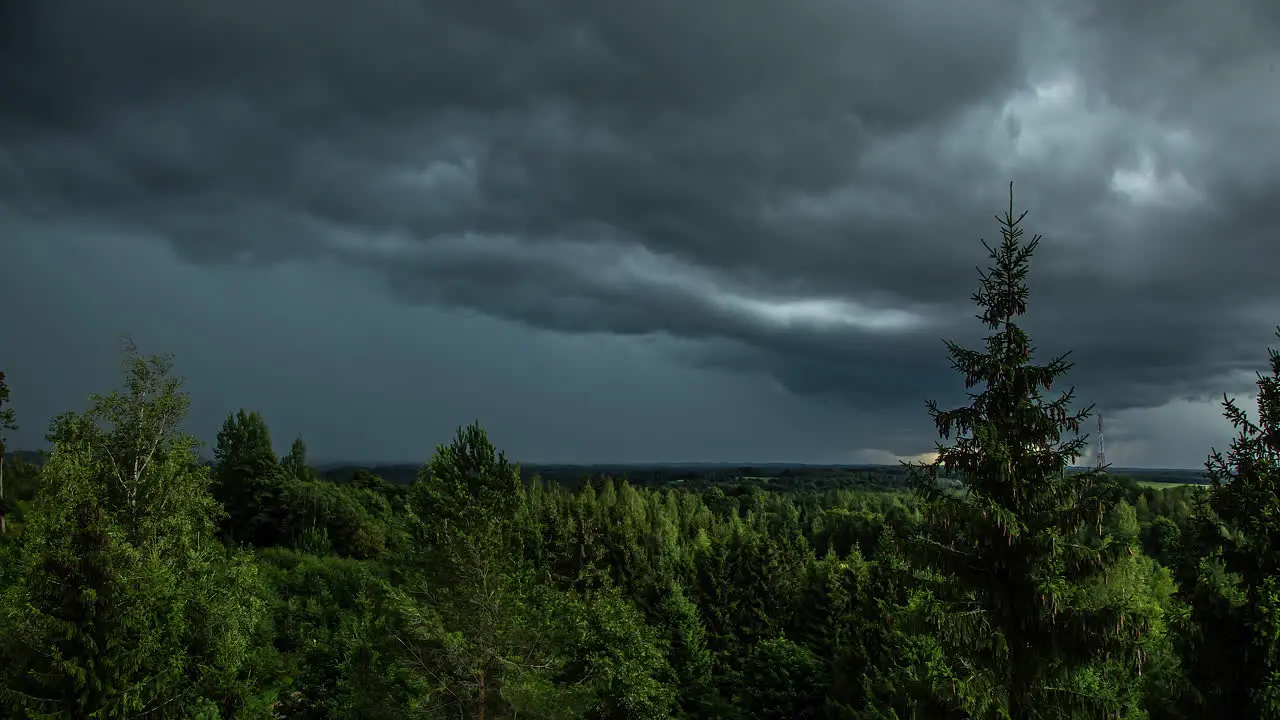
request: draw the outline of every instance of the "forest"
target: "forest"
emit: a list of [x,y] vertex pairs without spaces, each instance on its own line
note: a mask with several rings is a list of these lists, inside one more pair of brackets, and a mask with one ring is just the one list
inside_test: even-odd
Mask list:
[[[1025,238],[1011,196],[973,299],[990,336],[979,350],[944,343],[970,402],[954,409],[923,405],[939,435],[937,460],[878,471],[704,469],[694,481],[655,469],[643,477],[521,469],[473,423],[425,456],[415,475],[390,477],[375,468],[316,468],[301,437],[279,457],[266,418],[247,408],[228,415],[205,462],[202,443],[181,430],[189,401],[171,358],[126,347],[120,387],[50,421],[44,454],[7,453],[0,483],[0,718],[338,718],[856,720],[1280,718],[1280,354],[1260,348],[1257,411],[1224,398],[1224,421],[1237,429],[1229,449],[1207,452],[1202,485],[1142,483],[1102,469],[1079,469],[1091,408],[1076,406],[1068,358],[1039,359],[1018,320],[1028,310],[1031,262],[1040,237]],[[0,374],[0,427],[44,420],[20,417]]]

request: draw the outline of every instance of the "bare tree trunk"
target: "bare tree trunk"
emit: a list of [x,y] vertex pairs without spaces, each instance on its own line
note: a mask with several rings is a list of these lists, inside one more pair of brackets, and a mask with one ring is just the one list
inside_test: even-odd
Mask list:
[[475,720],[485,720],[486,716],[487,692],[485,671],[481,669],[478,675],[478,696],[475,715]]

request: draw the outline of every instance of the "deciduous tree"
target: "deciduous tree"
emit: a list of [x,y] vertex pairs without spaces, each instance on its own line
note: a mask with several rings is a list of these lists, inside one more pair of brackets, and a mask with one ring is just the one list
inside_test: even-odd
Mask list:
[[123,391],[93,397],[87,413],[62,415],[53,424],[49,436],[53,446],[17,557],[17,582],[5,588],[0,603],[0,696],[13,716],[80,718],[189,718],[212,712],[265,716],[271,698],[257,694],[246,675],[264,610],[255,570],[247,557],[227,551],[213,536],[220,510],[209,493],[209,471],[198,460],[196,440],[178,431],[188,402],[165,357],[142,357],[129,346]]

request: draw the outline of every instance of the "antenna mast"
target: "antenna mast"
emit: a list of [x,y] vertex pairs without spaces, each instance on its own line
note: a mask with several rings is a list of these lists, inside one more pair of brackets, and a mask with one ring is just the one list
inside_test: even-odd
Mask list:
[[1105,449],[1103,429],[1103,417],[1099,411],[1097,421],[1098,426],[1097,430],[1098,434],[1097,445],[1097,470],[1102,471],[1106,465],[1105,456]]

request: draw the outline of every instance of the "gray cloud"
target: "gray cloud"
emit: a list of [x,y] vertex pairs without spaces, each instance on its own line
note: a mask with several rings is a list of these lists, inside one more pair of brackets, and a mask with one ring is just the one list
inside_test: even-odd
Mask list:
[[246,2],[50,0],[5,6],[0,51],[0,196],[16,215],[38,221],[73,218],[89,226],[168,241],[181,259],[200,265],[332,262],[375,274],[403,304],[461,308],[557,334],[669,338],[662,352],[688,366],[772,378],[793,393],[882,416],[861,446],[910,454],[929,444],[919,403],[962,396],[937,339],[972,341],[981,333],[966,302],[984,258],[977,237],[993,238],[1008,179],[1015,179],[1031,230],[1047,235],[1034,271],[1031,327],[1046,354],[1075,349],[1081,398],[1120,413],[1249,389],[1240,371],[1260,366],[1280,304],[1274,280],[1280,104],[1276,10],[1261,2],[1163,4],[990,0],[953,7],[933,2],[541,2]]
[[116,384],[121,334],[130,333],[144,351],[172,351],[193,399],[188,429],[210,443],[227,413],[244,406],[263,412],[281,452],[301,432],[316,460],[421,461],[460,424],[480,418],[503,449],[523,461],[600,462],[704,460],[846,462],[856,458],[852,439],[866,436],[874,416],[818,407],[751,377],[727,374],[667,360],[682,344],[672,339],[568,336],[452,310],[410,306],[390,300],[370,277],[333,263],[283,263],[268,267],[204,267],[181,262],[160,242],[127,242],[78,225],[48,228],[5,222],[30,242],[17,245],[0,266],[0,307],[24,309],[6,317],[6,337],[23,339],[4,346],[3,359],[21,427],[12,438],[13,447],[37,446],[47,419],[65,410],[83,408],[86,397]]

